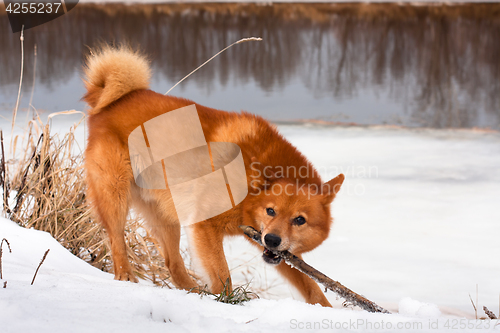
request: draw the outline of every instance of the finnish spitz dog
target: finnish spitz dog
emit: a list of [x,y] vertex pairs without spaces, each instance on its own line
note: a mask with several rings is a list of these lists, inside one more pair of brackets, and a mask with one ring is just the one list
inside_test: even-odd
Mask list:
[[[344,180],[342,173],[324,184],[315,169],[307,159],[279,133],[275,127],[261,117],[247,113],[226,112],[199,105],[190,100],[159,94],[148,89],[151,70],[147,58],[130,48],[105,46],[91,52],[84,66],[86,94],[83,98],[88,105],[88,142],[85,153],[85,165],[88,190],[87,196],[97,218],[104,227],[110,239],[115,279],[137,282],[127,257],[124,230],[128,212],[131,207],[143,217],[152,235],[157,239],[174,283],[179,288],[189,290],[198,286],[187,272],[179,251],[181,226],[169,190],[142,189],[135,182],[131,165],[127,139],[133,130],[147,121],[162,114],[187,106],[195,104],[206,142],[233,142],[241,148],[247,178],[248,194],[243,201],[230,210],[201,222],[186,226],[191,254],[199,264],[197,271],[213,293],[221,293],[225,282],[231,279],[223,248],[224,236],[244,236],[238,225],[248,225],[262,232],[262,242],[270,250],[287,250],[298,256],[315,248],[327,238],[332,222],[330,206]],[[321,289],[312,279],[283,262],[270,251],[261,247],[264,261],[276,265],[277,270],[301,293],[307,303],[331,306]]]

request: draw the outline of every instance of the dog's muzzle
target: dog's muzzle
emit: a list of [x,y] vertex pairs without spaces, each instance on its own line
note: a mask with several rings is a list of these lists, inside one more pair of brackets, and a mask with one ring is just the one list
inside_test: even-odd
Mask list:
[[270,264],[276,265],[280,263],[281,263],[282,259],[281,257],[272,252],[272,250],[277,250],[277,249],[281,243],[281,237],[275,234],[269,233],[264,236],[264,244],[266,247],[263,252],[263,257],[264,261]]

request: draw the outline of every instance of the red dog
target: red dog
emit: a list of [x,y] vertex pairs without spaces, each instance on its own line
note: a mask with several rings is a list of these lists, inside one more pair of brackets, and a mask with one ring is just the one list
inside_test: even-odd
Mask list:
[[[162,114],[195,103],[185,99],[162,95],[149,90],[150,67],[148,61],[137,53],[123,47],[117,48],[105,47],[88,57],[85,70],[86,101],[90,107],[88,120],[89,134],[85,163],[89,200],[110,238],[114,265],[115,280],[136,281],[127,257],[124,236],[124,228],[128,211],[132,207],[144,217],[151,232],[160,243],[165,262],[177,287],[187,289],[198,286],[187,273],[179,251],[180,225],[169,190],[147,190],[136,185],[129,157],[128,137],[132,130],[149,120]],[[288,250],[298,256],[315,248],[327,238],[332,223],[330,205],[345,178],[342,174],[326,183],[322,182],[313,166],[263,118],[247,113],[225,112],[195,104],[207,142],[233,142],[241,148],[249,187],[247,197],[233,209],[202,222],[189,226],[190,250],[201,264],[201,270],[212,292],[219,294],[230,275],[223,249],[223,236],[243,235],[238,226],[242,224],[249,225],[262,232],[262,241],[269,249]],[[308,303],[331,306],[318,285],[307,276],[282,262],[269,251],[264,249],[263,257],[266,262],[275,264],[279,272],[299,290]]]

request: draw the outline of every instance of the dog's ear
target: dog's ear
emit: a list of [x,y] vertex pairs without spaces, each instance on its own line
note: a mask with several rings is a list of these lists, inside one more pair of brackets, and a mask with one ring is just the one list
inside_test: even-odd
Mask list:
[[250,167],[251,173],[250,171],[251,177],[251,184],[250,188],[256,189],[258,188],[263,189],[270,186],[271,182],[278,178],[275,173],[270,166],[266,166],[261,163],[254,157],[252,157]]
[[322,185],[322,193],[324,197],[323,202],[325,205],[331,203],[335,197],[337,193],[338,193],[345,178],[344,174],[339,174],[339,175],[327,182]]

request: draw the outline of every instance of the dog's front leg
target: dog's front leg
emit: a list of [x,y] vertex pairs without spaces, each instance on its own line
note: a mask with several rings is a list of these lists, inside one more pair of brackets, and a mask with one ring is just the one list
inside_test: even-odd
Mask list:
[[230,274],[223,247],[224,229],[217,225],[217,222],[212,220],[205,221],[191,225],[185,228],[188,232],[190,247],[190,251],[194,260],[196,273],[201,275],[202,282],[207,284],[212,293],[220,294],[226,287],[230,292],[232,289]]
[[294,285],[305,299],[306,302],[310,304],[319,304],[325,307],[332,307],[332,306],[325,296],[322,290],[317,283],[303,273],[285,263],[284,260],[277,266],[278,271],[292,284]]

